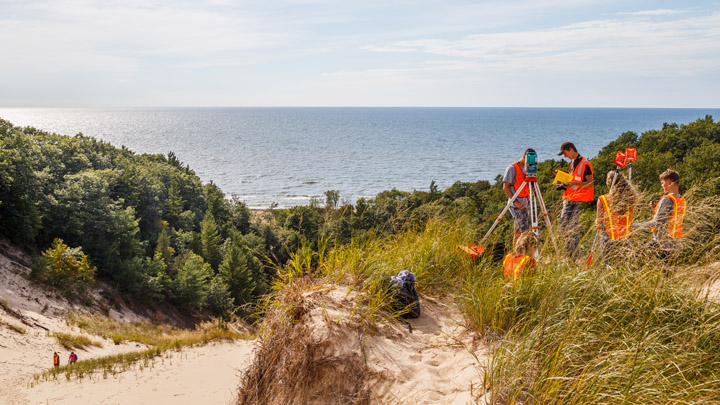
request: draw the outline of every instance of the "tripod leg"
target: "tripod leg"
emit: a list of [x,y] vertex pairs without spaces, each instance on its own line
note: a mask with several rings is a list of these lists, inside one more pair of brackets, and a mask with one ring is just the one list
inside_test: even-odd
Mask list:
[[534,182],[534,186],[536,191],[537,200],[539,201],[542,212],[544,219],[552,240],[556,255],[559,255],[559,251],[553,231],[551,221],[550,221],[546,206],[542,197],[538,184]]
[[501,212],[491,227],[485,235],[480,242],[480,245],[482,245],[494,230],[510,207],[515,201],[520,193],[528,184],[525,180],[521,185],[515,193],[509,200],[505,208]]
[[537,190],[534,186],[538,183],[532,183],[530,187],[529,209],[531,225],[531,229],[537,238],[539,239],[538,214],[537,203]]

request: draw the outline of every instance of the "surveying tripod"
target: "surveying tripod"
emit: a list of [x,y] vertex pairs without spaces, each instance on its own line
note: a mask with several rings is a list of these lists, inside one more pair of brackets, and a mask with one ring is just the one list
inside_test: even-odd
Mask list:
[[528,208],[530,215],[531,229],[535,236],[539,241],[538,210],[538,202],[540,207],[544,220],[550,234],[555,250],[556,254],[560,254],[558,248],[554,235],[552,231],[552,227],[544,201],[539,187],[537,183],[537,164],[536,162],[537,156],[535,152],[528,152],[526,155],[525,164],[526,176],[523,182],[510,199],[481,241],[480,246],[484,243],[517,199],[520,193],[527,187],[529,192],[528,201]]

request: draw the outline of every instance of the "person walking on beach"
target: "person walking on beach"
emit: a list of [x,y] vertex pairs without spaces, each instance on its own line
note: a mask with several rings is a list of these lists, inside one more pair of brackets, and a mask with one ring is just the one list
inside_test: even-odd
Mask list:
[[563,192],[563,206],[560,221],[561,232],[565,241],[566,252],[568,256],[574,259],[577,257],[580,237],[579,228],[579,218],[580,214],[579,210],[581,202],[588,202],[594,200],[593,173],[592,166],[589,161],[579,154],[575,145],[571,142],[564,142],[561,146],[558,154],[570,159],[569,173],[572,177],[572,181],[562,186]]
[[603,243],[603,261],[612,263],[618,261],[628,250],[631,225],[633,212],[639,200],[639,194],[620,172],[610,171],[606,178],[606,184],[610,190],[608,194],[603,195],[598,198],[597,207],[596,225],[599,231],[603,229],[602,237]]
[[77,360],[77,355],[76,355],[73,350],[70,355],[68,360],[68,364],[71,365],[75,364]]
[[[509,210],[514,220],[514,227],[513,248],[522,232],[529,231],[529,186],[526,185],[513,203],[509,208]],[[510,200],[525,180],[526,173],[525,168],[526,154],[529,152],[536,152],[531,148],[527,148],[523,154],[522,158],[518,161],[511,164],[506,169],[503,180],[503,190]]]
[[684,199],[679,192],[679,186],[680,176],[678,172],[672,169],[668,169],[659,176],[659,178],[663,189],[666,194],[658,203],[654,208],[655,212],[654,217],[649,221],[633,224],[633,228],[641,229],[646,228],[652,228],[653,235],[651,240],[643,250],[652,252],[663,259],[676,255],[682,249],[683,227],[683,220],[686,209],[686,204]]
[[60,358],[58,353],[56,352],[54,352],[53,359],[53,364],[55,368],[59,367],[60,363]]

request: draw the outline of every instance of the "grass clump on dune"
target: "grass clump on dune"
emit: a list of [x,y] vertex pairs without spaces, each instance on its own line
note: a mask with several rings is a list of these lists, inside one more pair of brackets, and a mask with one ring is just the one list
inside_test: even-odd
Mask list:
[[85,336],[67,334],[65,333],[56,333],[51,336],[55,337],[59,344],[65,348],[69,350],[76,349],[83,349],[89,346],[101,347],[103,346],[101,342],[95,341]]

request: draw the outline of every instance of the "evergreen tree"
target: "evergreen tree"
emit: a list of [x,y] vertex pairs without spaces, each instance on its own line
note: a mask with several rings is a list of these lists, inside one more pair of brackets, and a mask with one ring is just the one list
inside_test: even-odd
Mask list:
[[226,319],[228,318],[234,306],[234,300],[230,293],[227,285],[220,276],[215,276],[209,284],[207,296],[207,305],[209,310],[214,314],[218,316],[221,316]]
[[203,309],[207,303],[208,286],[207,281],[212,275],[212,270],[209,264],[205,263],[200,256],[190,253],[178,269],[177,274],[173,283],[173,299],[175,303],[188,309],[199,310]]
[[154,258],[158,258],[163,261],[165,267],[170,266],[172,258],[174,254],[174,249],[170,245],[170,239],[167,232],[167,223],[163,221],[162,230],[158,238],[154,255]]
[[201,223],[201,247],[202,255],[206,262],[210,264],[216,270],[222,260],[222,256],[220,250],[221,240],[215,220],[209,209]]
[[219,269],[219,275],[227,286],[231,295],[234,299],[236,304],[240,305],[249,302],[253,299],[254,293],[257,285],[253,277],[253,272],[260,268],[260,264],[256,258],[241,243],[230,241]]
[[180,194],[180,190],[178,186],[177,181],[173,179],[168,190],[168,196],[165,202],[165,214],[164,216],[171,225],[176,226],[178,225],[178,221],[182,212],[183,212],[184,202]]
[[207,205],[207,210],[212,213],[213,216],[219,224],[226,224],[230,219],[230,204],[226,198],[225,200],[225,195],[220,188],[211,181],[211,182],[204,186],[204,192]]

